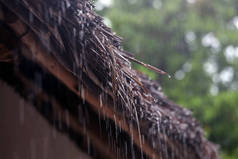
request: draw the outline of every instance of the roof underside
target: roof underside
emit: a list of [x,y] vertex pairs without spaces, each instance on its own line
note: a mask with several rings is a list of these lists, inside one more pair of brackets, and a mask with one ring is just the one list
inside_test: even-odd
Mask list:
[[[0,0],[1,7],[0,18],[2,23],[13,30],[21,44],[27,47],[28,52],[32,53],[32,57],[30,60],[45,68],[51,74],[63,83],[67,87],[72,87],[64,83],[64,76],[58,76],[54,73],[54,69],[47,69],[49,63],[56,62],[54,66],[58,68],[58,72],[67,72],[76,80],[76,84],[69,90],[79,96],[80,100],[95,108],[94,113],[98,111],[111,120],[125,133],[130,136],[133,143],[149,158],[159,158],[163,159],[176,158],[187,159],[218,158],[215,146],[205,139],[202,128],[192,116],[190,111],[179,106],[167,99],[161,90],[160,85],[156,82],[151,80],[145,75],[131,68],[131,64],[129,60],[132,56],[121,48],[121,38],[117,36],[108,27],[103,24],[101,17],[94,12],[91,1],[85,0],[59,0],[55,1],[37,0]],[[40,62],[36,60],[42,52],[46,53]],[[114,115],[109,112],[103,112],[103,108],[114,111]],[[88,96],[93,96],[97,102],[93,102]],[[121,119],[125,120],[126,126],[120,123]],[[8,17],[9,12],[14,15],[12,19]],[[34,57],[34,50],[36,50],[38,56]],[[27,50],[21,49],[21,53]],[[135,131],[137,135],[131,135]],[[77,87],[77,91],[73,91]]]

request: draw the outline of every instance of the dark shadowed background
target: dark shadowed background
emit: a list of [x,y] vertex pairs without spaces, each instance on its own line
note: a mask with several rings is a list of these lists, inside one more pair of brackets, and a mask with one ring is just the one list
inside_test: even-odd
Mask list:
[[62,133],[58,132],[55,128],[51,126],[45,118],[32,106],[27,102],[22,99],[13,89],[0,81],[0,121],[0,126],[1,130],[0,137],[0,158],[3,159],[55,159],[53,158],[62,159],[88,159],[88,157],[81,152],[75,145],[75,143]]

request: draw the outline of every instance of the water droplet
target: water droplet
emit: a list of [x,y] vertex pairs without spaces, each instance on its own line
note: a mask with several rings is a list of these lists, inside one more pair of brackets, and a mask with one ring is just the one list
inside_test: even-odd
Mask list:
[[100,101],[100,106],[101,108],[103,104],[102,99],[102,94],[99,95]]
[[19,121],[20,119],[20,124],[23,125],[24,123],[24,118],[25,110],[24,106],[25,108],[24,100],[22,100],[20,101],[19,114],[19,119],[20,117]]
[[65,112],[66,124],[69,129],[70,125],[70,115],[68,111]]

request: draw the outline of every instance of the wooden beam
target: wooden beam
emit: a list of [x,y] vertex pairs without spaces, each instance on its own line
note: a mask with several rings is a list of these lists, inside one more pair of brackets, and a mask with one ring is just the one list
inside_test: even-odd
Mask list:
[[[72,74],[71,71],[65,69],[52,55],[48,50],[44,48],[37,38],[35,37],[33,32],[29,31],[28,33],[21,38],[22,46],[24,46],[31,51],[24,51],[24,47],[22,47],[22,54],[28,58],[31,59],[40,65],[45,69],[51,73],[58,79],[67,86],[70,90],[76,94],[81,98],[85,99],[94,108],[95,112],[99,112],[103,115],[112,120],[123,130],[132,136],[134,142],[138,147],[142,148],[142,150],[145,154],[151,158],[160,159],[160,157],[154,149],[146,142],[142,143],[142,139],[136,128],[128,123],[122,115],[117,113],[113,108],[113,106],[107,105],[110,103],[103,103],[103,107],[100,106],[101,102],[99,98],[99,95],[95,94],[93,90],[88,89],[88,87],[84,85],[80,86],[80,88],[84,89],[85,94],[81,94],[81,91],[77,89],[79,84],[77,77]],[[25,33],[27,26],[18,19],[17,21],[9,23],[8,24],[16,33],[19,36]]]
[[[43,40],[39,32],[40,31],[36,24],[32,25],[17,12],[12,6],[7,6],[15,13],[5,13],[0,7],[0,18],[5,24],[11,28],[18,38],[18,44],[17,48],[20,49],[22,55],[50,74],[52,76],[62,83],[70,92],[77,96],[77,98],[87,102],[89,107],[95,112],[112,121],[117,127],[130,136],[129,140],[141,150],[141,156],[145,156],[152,159],[158,159],[169,158],[168,153],[173,154],[173,158],[186,158],[193,159],[202,158],[201,154],[203,153],[209,156],[212,153],[216,153],[212,146],[204,148],[202,146],[193,144],[189,146],[184,147],[184,144],[188,144],[187,140],[195,141],[194,137],[184,137],[182,133],[194,133],[187,130],[181,130],[172,122],[180,119],[170,114],[170,109],[165,108],[161,110],[162,117],[168,118],[171,117],[171,124],[164,125],[166,130],[154,130],[157,137],[151,136],[146,136],[146,130],[143,129],[145,137],[141,135],[140,130],[142,128],[150,128],[150,126],[141,127],[136,125],[135,119],[129,119],[124,116],[124,114],[114,107],[112,96],[113,93],[104,92],[103,88],[98,83],[95,77],[91,74],[82,69],[80,71],[84,73],[85,79],[80,79],[67,67],[58,61],[59,59],[55,56],[59,54],[56,49],[49,49],[45,44],[51,40],[46,34],[45,43]],[[100,152],[108,150],[101,149],[104,143],[95,139],[95,144]],[[202,133],[198,135],[198,143],[200,142],[205,146],[210,143],[203,139]],[[143,118],[142,125],[143,125],[144,120],[147,125],[154,124],[158,124],[159,122],[149,120]],[[106,102],[100,99],[102,93],[106,93],[109,98]],[[170,136],[170,132],[174,133],[180,137],[183,139],[175,139]],[[0,52],[0,60],[4,61],[8,56]],[[153,139],[159,139],[159,143],[154,146]],[[47,26],[44,26],[45,31],[50,35],[52,30],[47,30]],[[38,19],[36,23],[42,26],[45,24],[41,24],[41,20]],[[177,130],[174,131],[169,128],[165,127],[170,126]],[[192,130],[198,132],[195,130],[196,126],[191,126]],[[6,15],[12,15],[8,21]],[[108,155],[110,159],[110,153],[113,153],[113,150],[110,150]],[[209,153],[205,148],[212,149]],[[0,0],[3,2],[7,4],[7,0]],[[166,104],[170,105],[168,101],[164,100]],[[17,56],[13,51],[11,55]],[[180,121],[188,124],[189,122]],[[136,111],[134,115],[138,115]],[[78,133],[82,130],[78,129]],[[17,11],[21,10],[19,7]],[[28,9],[24,7],[25,11]],[[138,105],[139,108],[142,105]],[[180,113],[184,113],[182,110]],[[187,143],[184,143],[185,139]],[[190,117],[189,119],[194,119]]]

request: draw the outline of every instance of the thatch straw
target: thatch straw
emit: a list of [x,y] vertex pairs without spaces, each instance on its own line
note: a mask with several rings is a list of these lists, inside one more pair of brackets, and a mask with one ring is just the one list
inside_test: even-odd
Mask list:
[[[175,104],[167,99],[161,91],[161,87],[156,82],[152,81],[146,76],[132,69],[130,60],[137,62],[158,72],[165,74],[165,72],[137,60],[125,51],[121,49],[121,38],[115,35],[103,22],[101,17],[94,12],[91,1],[85,0],[59,0],[55,1],[37,0],[0,0],[3,6],[11,10],[20,20],[25,25],[29,27],[26,31],[26,37],[28,32],[32,32],[41,41],[38,41],[60,64],[65,69],[71,72],[77,77],[81,98],[84,98],[85,91],[81,84],[87,82],[82,78],[83,74],[89,77],[100,90],[98,95],[101,103],[108,103],[113,102],[108,106],[124,117],[127,124],[137,131],[138,136],[132,139],[137,146],[141,148],[148,157],[153,158],[176,158],[187,159],[218,158],[216,148],[208,141],[205,138],[201,127],[192,116],[191,112]],[[148,145],[148,149],[144,150],[142,145]],[[20,37],[24,38],[25,34]],[[153,154],[149,153],[153,151]]]

